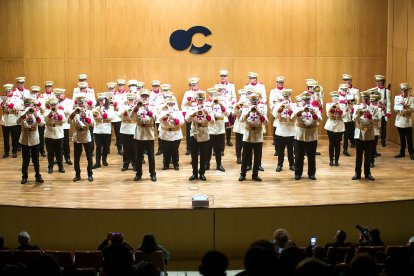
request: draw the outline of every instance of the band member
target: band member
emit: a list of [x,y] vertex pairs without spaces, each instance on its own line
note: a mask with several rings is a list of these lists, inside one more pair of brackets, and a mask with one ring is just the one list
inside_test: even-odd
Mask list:
[[16,86],[14,90],[13,88],[13,95],[18,97],[19,98],[23,101],[24,98],[30,96],[30,91],[24,87],[26,79],[26,77],[17,77],[16,80]]
[[138,81],[133,79],[134,80],[129,80],[128,82],[128,86],[129,92],[134,94],[138,94]]
[[296,108],[296,104],[291,101],[291,97],[292,89],[283,89],[281,92],[281,97],[273,107],[272,113],[274,117],[277,124],[275,130],[276,139],[275,141],[278,147],[277,156],[278,154],[278,163],[276,168],[276,172],[282,171],[284,159],[285,148],[287,148],[289,167],[290,171],[295,171],[294,155],[293,150],[294,139],[295,133],[295,129],[294,122],[291,117],[295,108]]
[[45,81],[44,83],[45,87],[45,91],[41,96],[45,101],[51,98],[54,98],[55,96],[53,91],[53,87],[54,83],[53,81]]
[[239,97],[239,101],[235,104],[233,108],[235,117],[235,122],[233,130],[236,136],[236,148],[235,146],[237,160],[237,164],[242,164],[242,159],[243,141],[243,137],[245,130],[245,122],[242,121],[242,116],[241,116],[244,111],[244,110],[248,108],[249,100],[247,96],[247,90],[245,89],[239,89],[238,91]]
[[96,144],[96,154],[95,163],[92,169],[96,169],[101,167],[101,158],[103,166],[108,166],[107,159],[108,152],[111,136],[111,122],[114,115],[114,111],[112,106],[110,106],[108,98],[106,93],[98,93],[98,102],[92,112],[94,118],[95,124],[94,129],[94,133]]
[[346,114],[347,105],[344,103],[341,104],[339,101],[339,94],[336,90],[330,93],[332,98],[332,102],[326,104],[326,110],[327,120],[325,126],[325,128],[327,131],[329,142],[329,160],[330,158],[329,166],[339,166],[340,146],[343,134],[345,130],[345,124],[343,120],[347,113]]
[[184,123],[184,118],[181,111],[178,108],[177,103],[175,97],[169,97],[165,99],[165,103],[161,109],[159,114],[160,122],[160,126],[159,135],[163,142],[163,170],[169,169],[169,165],[171,158],[173,164],[174,170],[179,170],[179,147],[181,140],[183,137],[181,127]]
[[21,126],[21,132],[19,142],[22,147],[22,177],[21,184],[26,184],[28,177],[28,168],[31,156],[34,166],[36,183],[43,183],[44,181],[41,176],[40,172],[39,163],[39,153],[38,149],[39,141],[38,125],[44,125],[44,120],[43,120],[39,110],[34,104],[34,98],[30,97],[26,97],[24,100],[24,110],[20,112],[17,121]]
[[306,91],[301,94],[302,102],[302,106],[297,108],[292,115],[292,117],[295,121],[296,130],[295,133],[295,164],[296,168],[295,173],[295,180],[300,180],[302,176],[303,170],[304,156],[306,152],[308,162],[308,177],[312,180],[316,180],[316,158],[315,158],[317,146],[318,132],[318,123],[322,121],[322,118],[319,106],[311,103],[313,97],[312,93]]
[[381,118],[381,127],[380,131],[381,139],[381,143],[382,147],[386,147],[386,124],[388,120],[391,116],[391,94],[390,90],[385,87],[385,83],[386,81],[384,76],[382,75],[375,75],[376,83],[377,84],[376,88],[381,96],[379,102],[378,101],[378,106],[380,110]]
[[73,131],[74,153],[74,167],[76,175],[73,181],[76,182],[81,179],[80,161],[80,157],[82,153],[82,145],[84,149],[87,161],[87,165],[88,181],[93,181],[92,160],[92,148],[90,144],[92,140],[91,134],[89,130],[89,126],[93,126],[94,122],[93,117],[91,111],[86,109],[85,105],[87,99],[85,94],[78,93],[75,99],[75,103],[76,107],[69,116],[69,122],[74,126]]
[[225,117],[225,121],[224,119],[225,124],[226,142],[227,146],[233,146],[232,142],[231,141],[231,134],[234,123],[235,118],[232,109],[233,105],[237,102],[235,87],[234,83],[228,81],[228,74],[229,74],[228,70],[224,69],[223,69],[219,71],[220,78],[220,82],[218,83],[222,86],[216,88],[220,91],[226,106],[229,108],[229,115]]
[[206,170],[210,170],[210,162],[212,154],[212,150],[214,150],[216,162],[216,170],[224,172],[225,170],[222,164],[222,152],[224,151],[225,135],[225,127],[224,118],[229,115],[229,111],[226,106],[224,101],[221,100],[219,94],[218,96],[219,91],[215,88],[209,88],[208,92],[210,99],[206,102],[206,106],[210,108],[214,117],[215,123],[208,126],[209,134],[210,138],[207,146],[206,157]]
[[414,160],[413,144],[412,135],[412,114],[414,110],[414,97],[410,96],[410,92],[411,86],[407,83],[401,83],[400,86],[401,94],[395,97],[394,104],[395,102],[394,109],[397,114],[395,122],[395,126],[397,127],[400,138],[400,153],[395,156],[395,158],[400,158],[405,157],[405,149],[408,145],[408,151],[411,160]]
[[343,118],[345,125],[344,139],[343,150],[343,154],[346,156],[350,156],[348,149],[348,141],[350,142],[351,148],[355,148],[355,141],[354,137],[355,131],[355,123],[352,119],[352,116],[355,104],[359,104],[361,100],[359,89],[353,86],[352,81],[352,76],[348,74],[343,74],[342,77],[344,83],[339,88],[339,101],[347,104],[347,111],[345,117]]
[[[34,103],[35,105],[39,110],[42,117],[45,109],[45,101],[43,97],[41,97],[40,92],[40,87],[38,86],[32,86],[31,88],[31,92],[30,96],[34,99]],[[38,129],[39,135],[39,140],[40,142],[38,148],[40,156],[45,157],[46,157],[45,150],[45,141],[44,137],[45,127],[44,123],[41,127],[40,124],[37,129]]]
[[[284,88],[284,84],[285,78],[284,76],[277,76],[276,79],[276,87],[270,91],[269,100],[269,106],[272,111],[276,105],[279,105],[279,101],[283,101],[284,97],[282,96],[282,92]],[[276,128],[278,123],[276,119],[276,117],[273,122],[273,144],[275,147],[275,151],[274,156],[278,156],[277,152],[276,133]]]
[[[194,98],[196,99],[196,103],[188,108],[185,117],[186,122],[191,122],[190,139],[191,160],[192,168],[192,176],[188,179],[191,181],[198,179],[205,181],[206,152],[210,138],[208,126],[215,124],[214,116],[211,109],[205,105],[206,92],[200,90],[195,93]],[[200,168],[198,168],[198,157],[200,154]]]
[[93,88],[89,86],[87,82],[88,76],[88,75],[83,73],[79,75],[78,80],[79,78],[79,83],[86,83],[86,92],[81,90],[84,88],[81,88],[78,84],[78,87],[75,87],[73,91],[73,97],[75,98],[77,93],[85,92],[86,93],[86,97],[87,99],[92,101],[94,106],[96,101],[95,98],[95,92]]
[[71,165],[73,164],[70,158],[70,153],[69,132],[71,124],[68,123],[69,115],[72,113],[74,104],[72,99],[66,98],[64,94],[66,90],[61,88],[56,88],[53,90],[54,94],[58,100],[58,109],[63,111],[66,119],[62,126],[64,134],[64,136],[62,140],[62,149],[63,155],[65,159],[66,164]]
[[19,110],[21,110],[22,100],[18,97],[14,95],[13,90],[13,84],[3,84],[5,95],[1,101],[2,116],[1,121],[3,138],[4,146],[4,151],[3,158],[8,158],[10,150],[9,138],[11,135],[12,145],[12,157],[16,159],[18,150],[19,140],[20,126],[18,126],[17,121]]
[[[150,83],[152,84],[152,89],[150,92],[150,103],[157,108],[161,107],[165,103],[163,93],[160,89],[161,82],[158,80],[154,80]],[[158,116],[156,116],[156,122],[155,120],[157,130],[158,142],[158,149],[155,155],[161,155],[163,152],[162,143],[163,145],[162,140],[160,137],[159,128],[160,124]],[[159,111],[158,109],[156,115],[158,115]]]
[[259,94],[260,98],[261,96],[261,101],[265,103],[267,102],[267,99],[265,86],[264,84],[257,81],[258,76],[260,76],[257,73],[253,72],[248,72],[248,74],[249,82],[244,86],[245,90],[248,86],[252,86],[254,89],[255,93]]
[[[373,125],[374,129],[374,142],[372,148],[370,165],[372,169],[375,165],[375,159],[381,155],[377,150],[377,144],[379,139],[381,123],[379,120],[378,123]],[[367,91],[370,92],[370,103],[373,107],[379,108],[379,103],[380,95],[376,89],[371,91],[371,89]]]
[[[149,166],[150,178],[153,182],[157,181],[155,167],[154,144],[154,135],[155,109],[149,105],[149,91],[146,89],[142,89],[140,99],[130,114],[130,118],[136,122],[136,128],[134,137],[136,146],[136,152],[137,152],[135,160],[143,160],[144,149],[148,154]],[[133,181],[139,181],[142,177],[142,162],[136,162],[136,175]]]
[[[106,94],[110,105],[113,110],[113,117],[111,122],[111,126],[113,127],[115,135],[115,145],[117,149],[118,154],[122,156],[122,147],[120,131],[121,121],[119,110],[119,108],[121,104],[124,100],[124,96],[123,94],[116,91],[115,90],[117,83],[115,82],[110,82],[106,84],[107,86],[108,91]],[[110,146],[112,139],[112,132],[111,132],[109,141],[108,150],[107,149],[108,155],[110,152]]]
[[[189,90],[187,90],[184,94],[181,104],[181,109],[183,113],[183,115],[186,119],[186,114],[187,110],[191,107],[197,106],[196,97],[197,96],[195,96],[197,92],[204,92],[201,90],[199,90],[198,84],[199,80],[199,78],[195,77],[188,79],[189,86]],[[190,155],[191,151],[190,152],[191,146],[190,147],[191,142],[191,120],[189,121],[186,120],[186,150],[185,155]]]
[[45,123],[46,126],[44,135],[47,153],[48,161],[48,172],[49,174],[53,173],[54,162],[56,157],[59,172],[64,173],[65,171],[63,167],[62,160],[62,142],[64,135],[63,125],[67,120],[63,110],[58,108],[58,99],[54,98],[49,98],[45,103],[47,108],[44,113]]
[[354,106],[354,111],[353,118],[356,127],[355,131],[356,153],[356,158],[355,175],[351,178],[354,180],[361,179],[361,173],[362,159],[364,154],[364,170],[365,178],[369,180],[376,180],[371,174],[370,168],[370,164],[373,144],[374,144],[374,127],[380,119],[381,114],[378,108],[370,104],[370,91],[364,91],[360,93],[362,98],[362,104]]
[[115,93],[116,94],[124,95],[128,92],[125,89],[126,80],[122,79],[118,79],[116,83],[117,85],[117,89],[114,91]]
[[137,95],[132,93],[125,94],[126,100],[120,108],[121,126],[120,130],[123,149],[123,166],[121,171],[127,171],[130,164],[131,164],[134,171],[136,171],[136,159],[135,161],[136,153],[136,149],[134,139],[136,125],[130,118],[130,114],[134,108],[135,102]]
[[262,181],[258,174],[259,172],[259,167],[261,164],[262,153],[263,135],[263,125],[267,125],[267,120],[264,109],[258,105],[259,101],[259,95],[254,93],[249,96],[249,100],[250,102],[248,106],[243,112],[241,116],[244,123],[245,121],[245,131],[243,137],[243,151],[241,171],[239,181],[243,181],[246,179],[247,167],[249,163],[252,159],[252,153],[254,154],[254,158],[252,175],[252,179],[256,181]]

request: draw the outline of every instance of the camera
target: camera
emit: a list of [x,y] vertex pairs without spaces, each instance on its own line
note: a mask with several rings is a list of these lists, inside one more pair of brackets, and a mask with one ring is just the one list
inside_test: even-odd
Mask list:
[[370,239],[369,232],[369,228],[367,227],[362,227],[362,226],[358,224],[357,226],[356,224],[356,228],[360,231],[362,239],[366,239],[368,240]]
[[317,241],[316,237],[311,237],[310,240],[310,246],[313,247],[316,245],[316,241]]

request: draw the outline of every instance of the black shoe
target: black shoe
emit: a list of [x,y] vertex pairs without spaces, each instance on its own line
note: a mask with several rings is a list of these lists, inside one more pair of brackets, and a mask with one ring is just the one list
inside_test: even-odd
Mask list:
[[93,177],[94,176],[88,176],[88,181],[90,181],[90,182],[94,180]]
[[237,157],[237,164],[242,164],[242,159],[239,157]]
[[321,153],[320,152],[316,152],[315,155],[321,155]]
[[4,153],[3,158],[8,158],[9,157],[9,153]]
[[199,179],[203,181],[206,181],[206,178],[204,174],[200,174]]
[[191,151],[190,150],[186,150],[185,155],[190,155],[191,153]]
[[247,166],[246,170],[249,171],[252,169],[251,166]]
[[276,150],[274,153],[274,156],[278,156],[278,154]]
[[153,176],[152,175],[150,179],[152,180],[150,181],[156,182],[157,180],[156,176],[154,175]]
[[227,140],[227,144],[226,142],[227,146],[233,146],[232,142],[229,140],[228,142]]
[[123,155],[123,150],[118,150],[118,155],[124,156]]
[[155,155],[158,156],[162,154],[162,152],[159,148]]
[[246,180],[246,176],[240,175],[239,180],[239,181],[243,181]]
[[128,169],[128,167],[122,167],[121,169],[122,173],[123,171],[127,171]]
[[413,160],[414,160],[414,154],[410,154],[410,159]]
[[75,176],[75,179],[74,177],[73,182],[77,182],[77,181],[81,180],[81,177],[79,176]]
[[223,166],[222,165],[218,165],[216,169],[217,170],[222,171],[220,172],[225,172],[225,170]]
[[26,184],[27,182],[27,178],[22,177],[21,184]]
[[295,165],[291,165],[290,167],[289,165],[289,170],[294,171],[295,171],[296,167],[295,169]]
[[258,176],[252,176],[252,179],[256,181],[260,182],[263,180]]
[[210,170],[210,165],[209,164],[207,165],[207,163],[205,166],[205,170]]
[[374,154],[374,158],[376,158],[382,156],[382,154],[377,152]]
[[356,180],[361,179],[361,175],[359,174],[355,174],[352,178],[352,180]]
[[310,177],[309,175],[309,179],[313,180],[317,180],[316,179],[315,175],[311,175]]
[[46,156],[45,152],[41,152],[40,155],[42,157],[46,157]]
[[350,156],[349,152],[346,150],[344,150],[343,153],[345,156]]
[[382,147],[386,147],[386,141],[385,140],[381,142]]
[[16,158],[17,156],[17,154],[16,153],[12,153],[12,158]]
[[35,183],[44,183],[44,181],[41,176],[37,176],[39,177],[36,177],[35,181],[37,182]]
[[53,172],[53,168],[49,168],[48,171],[49,174],[52,174]]
[[264,168],[260,165],[258,169],[260,170],[258,171],[264,171]]
[[198,176],[197,175],[193,175],[188,179],[191,181],[198,179]]
[[282,166],[280,165],[278,165],[276,169],[276,172],[281,172],[282,170]]
[[336,160],[334,165],[336,166],[339,166],[338,160],[337,162]]
[[145,159],[143,157],[141,162],[143,163],[141,164],[145,164]]
[[374,162],[370,162],[370,167],[373,168],[375,167],[375,163]]
[[58,169],[58,172],[63,173],[65,173],[65,171],[63,167],[62,167]]
[[106,161],[102,161],[103,166],[108,166],[109,165],[107,161],[105,160]]
[[162,170],[168,170],[169,169],[169,165],[163,165]]
[[101,168],[101,165],[99,164],[94,164],[92,168],[92,169],[96,169]]
[[136,181],[141,180],[141,176],[135,176],[133,180],[134,181]]
[[300,180],[301,178],[301,176],[299,175],[295,175],[295,180]]
[[355,148],[355,143],[351,143],[351,148]]
[[65,160],[66,164],[71,165],[73,164],[71,160],[68,158]]
[[334,164],[332,160],[329,162],[329,166],[334,166]]
[[174,170],[178,171],[179,169],[179,165],[174,165]]
[[[401,158],[405,157],[405,154],[400,153],[394,156],[396,158]],[[410,156],[411,156],[411,155],[410,154]]]
[[375,181],[375,179],[370,173],[369,175],[365,175],[365,179],[373,181]]

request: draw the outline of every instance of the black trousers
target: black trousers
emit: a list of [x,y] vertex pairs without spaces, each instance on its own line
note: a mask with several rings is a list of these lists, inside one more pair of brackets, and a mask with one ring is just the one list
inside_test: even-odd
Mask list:
[[[122,149],[121,135],[120,133],[121,121],[117,122],[112,122],[111,124],[114,130],[116,140],[115,142],[115,146],[116,146],[118,151],[121,151]],[[111,141],[112,139],[112,133],[111,131],[110,140]],[[110,143],[109,142],[109,146],[107,146],[110,147]],[[108,152],[109,152],[109,148],[108,148]]]
[[62,140],[62,151],[65,158],[66,159],[70,159],[70,151],[69,134],[69,129],[64,129],[64,138]]
[[159,128],[160,123],[155,123],[157,132],[158,146],[158,151],[161,151],[162,153],[163,149],[163,143],[162,139],[159,138],[160,133]]
[[190,133],[191,127],[191,122],[187,122],[185,123],[186,127],[186,150],[191,150],[191,145],[190,147],[191,139]]
[[295,164],[296,166],[295,175],[302,176],[304,163],[304,158],[305,152],[306,152],[308,163],[308,176],[314,176],[316,173],[316,158],[315,158],[317,146],[317,140],[315,141],[307,142],[296,140],[295,141]]
[[95,136],[96,149],[95,152],[96,158],[95,160],[96,164],[101,164],[101,157],[103,162],[107,160],[108,151],[111,139],[111,134],[94,134]]
[[42,176],[40,175],[39,162],[39,154],[38,145],[30,146],[25,145],[21,145],[22,149],[22,178],[28,178],[28,167],[30,162],[30,158],[32,158],[32,161],[34,165],[35,175],[36,178]]
[[91,148],[91,152],[93,153],[95,149],[94,134],[93,132],[94,128],[95,127],[90,126],[89,129],[91,138],[91,142],[89,144]]
[[413,150],[412,128],[412,127],[405,128],[401,128],[397,127],[400,139],[400,153],[404,155],[405,155],[405,149],[408,144],[408,151],[410,155],[414,153]]
[[[208,148],[209,141],[199,142],[193,137],[191,137],[190,140],[191,161],[193,175],[199,175],[197,174],[203,175],[205,174],[206,156],[207,146]],[[198,157],[200,154],[200,168],[198,168]]]
[[225,128],[225,130],[226,142],[230,142],[231,140],[232,127],[229,127]]
[[277,127],[273,126],[273,139],[275,151],[276,153],[278,150],[277,143],[278,139],[277,138],[276,131]]
[[236,147],[235,145],[236,152],[236,156],[241,158],[242,157],[243,141],[243,134],[237,133],[235,133],[236,137]]
[[345,127],[344,138],[343,149],[346,150],[348,149],[348,139],[352,145],[353,144],[355,143],[354,134],[355,136],[355,124],[352,120],[351,122],[345,122]]
[[225,134],[211,135],[210,133],[210,139],[207,147],[206,156],[206,164],[209,165],[211,160],[212,154],[213,149],[215,153],[216,162],[217,166],[220,166],[222,161],[222,151],[224,151],[225,138]]
[[39,125],[38,127],[39,139],[40,140],[39,147],[39,153],[44,153],[45,151],[45,141],[44,137],[45,127],[44,125],[42,126]]
[[136,164],[136,176],[142,177],[142,164],[141,160],[142,160],[144,152],[144,150],[147,152],[149,164],[149,170],[150,176],[156,176],[155,165],[154,144],[154,140],[135,140],[137,154],[135,160],[137,161]]
[[386,139],[386,127],[387,121],[385,120],[385,116],[382,116],[381,119],[381,126],[380,130],[381,140],[382,143],[385,143]]
[[11,135],[12,145],[12,153],[17,153],[18,149],[19,141],[19,136],[20,134],[19,130],[19,126],[15,125],[16,126],[4,126],[2,125],[3,138],[4,142],[4,151],[5,153],[9,153],[10,149],[9,138]]
[[252,162],[252,154],[254,154],[253,168],[252,175],[253,177],[258,176],[259,169],[260,163],[261,165],[262,151],[262,142],[256,143],[244,142],[243,145],[243,152],[241,170],[241,174],[242,176],[246,176],[247,168],[247,166],[251,164]]
[[284,156],[285,148],[287,148],[289,166],[293,166],[294,164],[294,155],[293,148],[294,140],[294,136],[285,137],[276,135],[275,146],[275,150],[276,148],[276,143],[278,146],[278,152],[277,150],[278,156],[278,166],[283,166],[284,160]]
[[54,167],[54,162],[56,157],[57,163],[59,168],[63,168],[62,159],[62,142],[63,138],[59,139],[45,138],[45,143],[47,152],[48,164],[48,168],[51,169]]
[[358,139],[356,139],[356,161],[355,172],[357,175],[361,175],[361,170],[363,155],[364,157],[364,172],[365,176],[369,175],[371,174],[370,170],[370,166],[371,158],[373,158],[373,156],[371,156],[373,150],[374,140],[365,141]]
[[136,156],[136,146],[133,134],[129,135],[130,134],[122,134],[121,132],[121,138],[123,150],[123,167],[127,169],[130,163],[134,166],[135,166],[136,162],[135,158]]
[[327,131],[329,142],[329,157],[330,161],[331,161],[335,160],[335,162],[338,162],[339,159],[341,146],[340,145],[342,138],[342,136],[343,132],[337,132]]
[[89,141],[89,143],[80,143],[74,142],[74,167],[76,174],[76,176],[80,176],[81,171],[80,168],[80,157],[82,153],[82,146],[84,148],[87,160],[87,168],[88,176],[92,176],[93,175],[92,166],[92,148]]
[[171,160],[174,166],[179,166],[179,144],[180,146],[181,139],[179,140],[172,141],[162,140],[163,161],[164,166],[168,166]]

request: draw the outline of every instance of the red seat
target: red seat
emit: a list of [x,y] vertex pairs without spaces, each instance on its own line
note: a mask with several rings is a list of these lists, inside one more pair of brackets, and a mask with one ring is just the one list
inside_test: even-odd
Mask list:
[[161,251],[155,251],[150,253],[146,253],[142,251],[136,251],[135,254],[135,263],[140,263],[138,262],[145,261],[150,262],[156,265],[160,270],[161,271],[165,271],[165,265],[163,257],[163,252]]
[[102,255],[101,251],[75,251],[74,255],[74,259],[75,267],[78,268],[93,268],[97,271],[101,271],[102,266],[103,262]]
[[96,272],[94,268],[76,268],[75,275],[78,276],[96,276]]
[[359,246],[356,251],[357,254],[365,252],[369,253],[372,257],[375,257],[376,252],[380,251],[384,252],[385,251],[385,247],[383,246]]
[[387,248],[385,252],[387,256],[404,259],[408,258],[409,250],[409,246],[407,245],[403,245],[405,246],[387,246]]
[[27,265],[31,260],[33,258],[37,256],[42,254],[42,251],[38,250],[15,250],[12,256],[14,263],[19,264],[19,263]]
[[334,265],[338,263],[342,263],[345,261],[345,257],[348,252],[350,251],[351,247],[332,247],[332,246],[328,248],[326,256],[330,259],[331,263]]
[[71,251],[57,251],[49,250],[44,253],[51,255],[56,258],[60,266],[64,268],[64,267],[73,266],[74,264],[73,256]]

